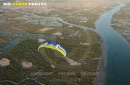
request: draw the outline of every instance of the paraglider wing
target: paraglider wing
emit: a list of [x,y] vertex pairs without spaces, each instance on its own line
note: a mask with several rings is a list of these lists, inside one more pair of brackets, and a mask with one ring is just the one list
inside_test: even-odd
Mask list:
[[64,58],[65,57],[67,53],[66,52],[65,48],[58,44],[54,42],[48,42],[41,44],[38,48],[38,52],[40,49],[41,48],[48,48],[56,50],[63,54]]

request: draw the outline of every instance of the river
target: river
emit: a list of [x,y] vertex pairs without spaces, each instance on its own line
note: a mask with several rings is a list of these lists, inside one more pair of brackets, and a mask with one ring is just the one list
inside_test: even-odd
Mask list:
[[77,27],[87,30],[91,30],[97,33],[102,37],[103,37],[103,42],[105,46],[105,49],[107,60],[106,72],[105,85],[130,85],[130,80],[129,82],[130,78],[130,46],[129,44],[124,37],[123,37],[111,27],[111,23],[112,17],[115,13],[119,11],[121,7],[125,6],[125,4],[117,2],[120,4],[120,5],[113,8],[113,9],[106,12],[101,15],[99,19],[95,22],[95,27],[96,29],[89,28],[73,24],[66,22],[59,18],[56,18],[60,21],[65,24],[71,25]]
[[122,3],[119,3],[120,5],[113,8],[113,9],[106,12],[101,15],[99,19],[95,22],[95,27],[96,29],[89,28],[77,25],[72,24],[64,21],[63,20],[58,18],[58,20],[65,24],[67,24],[81,28],[91,30],[97,33],[102,37],[103,37],[103,42],[105,46],[105,50],[107,59],[106,74],[105,83],[104,85],[130,85],[130,46],[129,44],[124,37],[123,37],[111,27],[111,24],[112,16],[117,12],[124,6],[126,5]]
[[121,7],[125,6],[125,4],[121,3],[119,3],[120,5],[113,8],[112,10],[108,11],[101,15],[101,17],[97,20],[95,24],[96,30],[96,32],[102,36],[104,40],[104,43],[107,55],[107,60],[106,73],[106,77],[105,81],[106,79],[105,85],[130,85],[130,80],[129,82],[130,78],[130,46],[129,44],[124,37],[123,37],[111,27],[111,23],[112,17],[115,13],[119,11]]
[[60,19],[57,19],[66,24],[67,24],[85,29],[91,30],[97,33],[102,37],[103,37],[103,42],[105,46],[105,51],[107,59],[106,74],[105,82],[104,85],[130,85],[130,46],[129,44],[124,37],[123,37],[116,31],[111,27],[111,24],[112,16],[116,13],[124,6],[125,6],[125,4],[117,2],[117,3],[121,4],[120,5],[113,8],[113,9],[106,12],[101,15],[99,19],[95,22],[95,25],[96,29],[94,30],[90,28],[88,28],[81,26],[74,25],[64,21]]

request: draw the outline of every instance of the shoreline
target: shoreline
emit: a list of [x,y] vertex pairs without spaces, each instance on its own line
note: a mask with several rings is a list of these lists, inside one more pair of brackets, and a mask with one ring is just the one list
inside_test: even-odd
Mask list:
[[[97,70],[98,74],[96,78],[93,83],[95,84],[93,85],[104,85],[106,76],[106,64],[107,66],[106,54],[104,42],[101,42],[100,43],[101,47],[99,48],[102,50],[102,54],[101,59],[99,62],[99,64]],[[101,38],[102,40],[103,41],[103,38]]]
[[[101,40],[101,44],[100,42],[102,52],[101,61],[99,61],[99,66],[98,64],[97,72],[99,72],[99,73],[94,81],[93,80],[94,85],[104,85],[106,81],[105,78],[106,80],[106,73],[107,59],[107,53],[105,48],[105,44],[102,36],[101,35],[102,42]],[[122,36],[120,32],[119,34]],[[116,2],[119,3],[120,5],[120,2]],[[113,28],[112,25],[111,27]],[[116,6],[115,5],[115,7],[116,7]],[[95,28],[96,28],[96,27],[95,26]]]

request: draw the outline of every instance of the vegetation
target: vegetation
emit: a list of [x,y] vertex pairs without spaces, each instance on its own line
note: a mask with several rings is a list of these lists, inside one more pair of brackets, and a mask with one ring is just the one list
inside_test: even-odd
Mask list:
[[[43,49],[39,52],[38,53],[37,49],[40,44],[39,44],[36,39],[27,39],[22,42],[21,42],[11,50],[6,53],[2,56],[1,55],[0,59],[5,58],[9,59],[10,61],[10,65],[4,67],[0,66],[0,81],[8,81],[16,83],[16,84],[24,82],[25,85],[38,85],[37,82],[47,85],[93,85],[93,81],[94,81],[97,75],[91,73],[96,73],[98,64],[98,60],[92,60],[92,59],[101,57],[101,53],[100,44],[97,42],[101,42],[101,39],[99,35],[94,32],[87,30],[85,31],[75,27],[70,27],[67,25],[63,24],[63,28],[53,27],[55,29],[44,31],[45,32],[39,31],[39,29],[46,28],[51,28],[52,27],[43,26],[39,24],[28,23],[24,23],[24,21],[20,20],[15,20],[12,18],[17,17],[21,17],[25,14],[18,13],[10,10],[5,10],[3,15],[1,16],[1,20],[7,19],[5,20],[8,20],[2,24],[6,25],[10,26],[9,27],[8,31],[15,32],[27,32],[36,34],[51,35],[54,33],[59,32],[63,34],[61,35],[55,35],[56,39],[52,40],[46,39],[46,41],[54,41],[60,44],[66,48],[67,52],[67,57],[71,58],[72,59],[76,62],[81,63],[81,66],[71,66],[67,61],[61,54],[56,51],[48,49]],[[99,11],[98,13],[94,13],[92,9],[85,11],[81,10],[84,9],[81,7],[77,8],[81,4],[77,3],[78,5],[76,9],[74,4],[74,8],[69,8],[65,9],[65,7],[58,8],[58,7],[52,8],[54,7],[47,8],[49,9],[53,9],[47,13],[45,12],[41,13],[35,13],[31,10],[26,10],[26,12],[32,11],[31,13],[47,18],[48,17],[55,17],[55,15],[70,23],[79,25],[87,27],[94,28],[94,22],[96,21],[100,14],[100,10],[103,11],[103,10],[97,7]],[[24,68],[21,62],[24,62],[22,61],[27,61],[32,63],[32,67],[28,68]],[[90,18],[85,22],[80,22],[81,18],[81,17],[85,17]],[[40,20],[40,19],[33,16],[28,18],[31,20],[36,19],[36,20]],[[13,29],[13,27],[17,28],[21,28],[23,30]],[[29,79],[35,80],[36,82],[32,82],[31,83]],[[53,63],[55,66],[55,68],[52,68],[51,64]],[[3,43],[3,38],[0,37],[0,41],[2,41]],[[50,22],[54,19],[49,18]],[[20,11],[24,12],[24,8],[23,10],[21,9]],[[87,45],[81,45],[85,43]],[[39,73],[42,72],[42,74],[36,74]],[[56,0],[54,1],[58,1],[60,0]],[[11,18],[11,20],[8,19]],[[58,3],[53,3],[56,4]]]
[[4,47],[7,43],[9,40],[5,37],[0,37],[0,49]]
[[[10,65],[2,68],[2,74],[0,77],[0,81],[4,81],[7,80],[19,83],[23,80],[27,78],[29,78],[37,80],[37,81],[46,85],[50,85],[67,84],[72,85],[79,84],[88,85],[86,84],[93,85],[93,80],[95,79],[96,75],[84,75],[80,73],[83,72],[96,72],[98,63],[97,61],[91,62],[86,63],[81,66],[67,66],[67,62],[68,61],[64,61],[64,58],[57,58],[57,62],[60,64],[63,62],[66,66],[67,67],[61,68],[57,67],[53,69],[47,59],[45,59],[45,55],[37,51],[39,44],[36,39],[28,39],[20,43],[15,47],[0,58],[8,58],[10,61]],[[87,46],[83,46],[77,47],[81,44],[78,45],[78,43],[82,38],[78,40],[78,39],[65,38],[64,40],[58,38],[57,41],[57,43],[59,43],[63,45],[67,50],[69,53],[74,47],[78,48],[78,51],[72,57],[77,56],[77,58],[80,58],[79,55],[82,55]],[[33,66],[30,68],[23,68],[20,62],[24,61],[25,60],[33,63]],[[36,73],[40,70],[42,70],[44,74],[44,72],[46,72],[50,73],[50,72],[54,73],[51,75],[43,75],[37,78],[35,74]],[[91,54],[89,54],[91,58],[90,59],[94,58],[95,57],[100,57],[101,54],[98,54],[98,56],[94,56],[95,53]],[[101,46],[97,44],[98,45],[92,45],[92,49],[99,47]],[[50,54],[51,52],[53,55],[52,51],[48,51],[46,52],[50,52],[46,54]],[[68,43],[71,41],[73,43]],[[86,33],[83,34],[82,36]],[[46,55],[48,56],[50,55]]]
[[[121,1],[127,5],[123,7],[122,7],[118,13],[114,14],[112,22],[113,25],[111,26],[124,37],[125,37],[128,42],[130,42],[129,34],[130,26],[130,19],[129,21],[130,16],[128,12],[127,11],[129,8],[130,10],[130,2],[128,1],[123,0],[125,1]],[[127,31],[129,32],[125,32],[125,31]],[[128,34],[126,35],[125,33],[126,33]]]

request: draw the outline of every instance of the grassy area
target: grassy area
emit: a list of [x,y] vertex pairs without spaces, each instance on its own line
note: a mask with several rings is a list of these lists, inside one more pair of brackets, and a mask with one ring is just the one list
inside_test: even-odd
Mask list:
[[0,49],[2,49],[8,42],[10,40],[5,37],[0,37]]
[[[57,37],[54,41],[60,44],[66,48],[68,54],[67,57],[69,57],[73,59],[77,62],[78,62],[78,60],[82,59],[86,61],[91,61],[85,63],[81,64],[81,66],[72,66],[67,62],[62,55],[58,54],[58,52],[47,49],[42,50],[44,51],[38,52],[37,49],[40,44],[39,44],[36,39],[27,39],[24,41],[20,43],[11,50],[7,52],[7,53],[0,57],[0,59],[5,58],[9,59],[10,61],[10,65],[5,67],[1,67],[2,69],[0,76],[0,81],[4,81],[7,80],[18,83],[22,82],[24,79],[29,78],[33,79],[37,81],[46,85],[93,85],[93,81],[94,81],[97,75],[90,75],[83,73],[86,72],[95,72],[97,71],[98,61],[92,61],[90,60],[92,59],[101,57],[101,53],[100,44],[96,42],[101,40],[100,36],[92,31],[87,30],[87,31],[74,27],[68,27],[68,25],[63,24],[63,28],[53,27],[42,26],[39,24],[25,23],[21,21],[16,20],[12,20],[5,22],[4,25],[8,25],[9,26],[8,30],[17,32],[21,31],[26,32],[37,34],[50,35],[57,32],[61,32],[62,34],[61,36],[57,36]],[[45,12],[41,14],[33,13],[44,17],[51,17],[57,14],[64,20],[70,23],[79,25],[87,27],[94,28],[94,23],[100,15],[99,11],[100,12],[105,10],[100,9],[97,13],[93,13],[93,9],[96,9],[94,8],[90,9],[90,11],[86,11],[80,10],[83,8],[82,7],[78,9],[74,7],[77,5],[73,5],[72,8],[66,9],[63,7],[52,8],[55,10],[50,11],[47,15]],[[8,10],[6,10],[4,15],[0,18],[3,19],[9,18],[20,17],[24,15],[19,13],[18,13]],[[32,62],[33,66],[29,68],[23,68],[21,62],[24,61]],[[42,75],[37,77],[35,74],[40,71],[41,70],[42,70],[44,74],[45,72],[54,73],[51,75]],[[79,17],[89,17],[88,21],[84,23],[80,21]],[[44,28],[55,28],[44,32],[38,30]],[[57,64],[56,68],[53,69],[51,66],[51,62],[49,61],[52,61]],[[78,37],[74,38],[73,38],[69,35],[75,34],[77,33]],[[22,25],[22,30],[17,29],[13,29],[13,27],[17,28],[21,28]],[[89,45],[82,45],[79,43],[86,43]],[[62,56],[57,58],[54,54],[55,52],[58,56]],[[0,41],[4,42],[3,41],[3,37],[2,40],[0,37]],[[53,41],[51,40],[47,40],[46,38],[46,41]],[[55,9],[59,9],[56,12]],[[69,12],[71,14],[71,18],[69,14]],[[63,65],[65,67],[59,67]],[[69,74],[75,74],[73,75],[67,75]],[[78,14],[82,14],[83,15],[78,15]],[[75,11],[79,11],[78,13]],[[28,85],[31,83],[27,83]],[[11,14],[8,13],[10,12]],[[39,18],[34,18],[37,19]]]
[[[125,25],[126,22],[129,22],[129,17],[130,19],[129,13],[127,12],[130,8],[130,2],[126,3],[126,6],[122,7],[118,13],[114,14],[112,24],[116,24],[112,26],[114,27],[113,28],[117,30],[118,31],[126,30],[129,26]],[[124,0],[124,2],[125,2],[125,1]],[[118,25],[117,26],[117,24],[118,24]]]
[[123,35],[128,41],[129,42],[130,42],[129,35],[126,35],[122,33],[126,31],[124,30],[130,30],[130,24],[127,24],[130,22],[129,17],[130,19],[129,13],[127,12],[130,8],[130,2],[129,1],[125,1],[125,0],[122,2],[126,4],[126,6],[122,7],[119,12],[114,15],[113,18],[112,24],[115,24],[111,26],[118,32],[122,34],[120,35]]
[[[96,75],[82,75],[81,72],[96,72],[98,63],[97,61],[91,62],[86,63],[81,66],[67,66],[66,60],[65,62],[63,57],[56,60],[59,64],[64,61],[65,66],[66,64],[66,68],[58,68],[52,69],[49,62],[44,58],[45,56],[41,53],[37,51],[39,44],[36,39],[28,39],[20,43],[15,47],[0,58],[8,58],[10,61],[10,65],[5,67],[3,67],[2,74],[0,77],[0,81],[8,80],[11,81],[18,83],[25,79],[26,78],[30,78],[35,79],[39,82],[43,83],[47,85],[49,84],[50,85],[66,84],[68,83],[70,85],[81,84],[85,85],[90,84],[88,85],[93,85],[93,80],[95,79]],[[78,56],[85,52],[87,46],[80,46],[79,41],[83,40],[81,36],[81,39],[76,39],[66,38],[63,40],[58,38],[56,41],[65,47],[68,52],[71,52],[74,47],[77,48],[78,48],[78,50],[73,57],[77,57],[80,58]],[[97,53],[96,50],[98,51],[100,46],[100,45],[93,42],[93,44],[91,50],[93,51],[93,55],[92,53],[88,54],[91,56],[87,58],[86,59],[86,60],[90,58],[90,59],[100,57],[101,53]],[[39,71],[39,70],[43,70],[43,72],[53,72],[53,75],[50,76],[44,75],[41,76],[36,79],[34,75],[30,75],[33,73],[35,73]],[[25,60],[33,63],[33,67],[26,69],[28,68],[23,68],[20,62],[22,61]],[[65,73],[70,72],[74,72],[75,75],[62,75],[58,73],[60,72]],[[99,35],[98,37],[96,33],[93,37],[95,37],[99,38]],[[74,80],[68,82],[62,80],[67,80]],[[48,51],[46,52],[50,52],[48,54],[53,52]],[[55,82],[52,84],[52,82],[53,80]],[[73,43],[69,43],[69,41],[71,42]],[[82,35],[83,36],[85,33]],[[95,56],[96,55],[98,56]],[[61,82],[62,81],[64,82]]]
[[[26,13],[27,11],[27,13],[39,15],[45,17],[54,17],[56,16],[54,15],[59,15],[55,17],[61,17],[64,20],[74,24],[76,24],[87,27],[92,28],[94,28],[94,22],[101,16],[99,15],[108,10],[109,10],[116,5],[118,5],[115,2],[101,1],[102,2],[98,1],[94,0],[96,1],[85,1],[79,2],[81,1],[72,2],[66,1],[68,2],[54,3],[48,3],[48,4],[47,8],[44,9],[48,10],[50,11],[46,12],[48,11],[44,11],[41,13],[36,12],[40,10],[37,10],[41,8],[37,8],[25,9],[27,10],[23,9],[20,9],[20,11],[24,13],[24,12]],[[6,8],[4,15],[1,17],[9,18],[22,17],[23,15],[24,14],[20,13],[7,9]],[[85,21],[87,22],[82,22],[82,20],[78,19],[81,17],[87,17],[90,19]],[[36,19],[39,19],[37,18],[33,17]],[[45,10],[43,9],[41,9],[41,10]],[[33,18],[32,16],[31,20]],[[74,4],[71,4],[72,3]],[[80,15],[81,14],[83,15]]]

